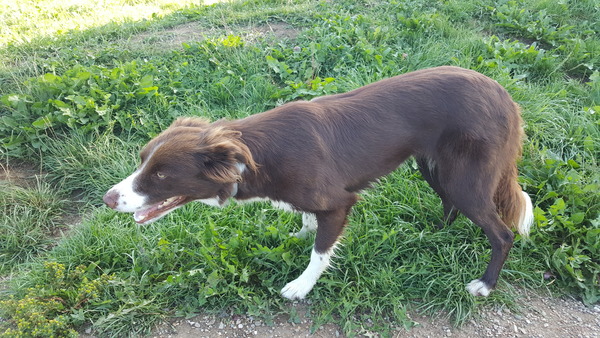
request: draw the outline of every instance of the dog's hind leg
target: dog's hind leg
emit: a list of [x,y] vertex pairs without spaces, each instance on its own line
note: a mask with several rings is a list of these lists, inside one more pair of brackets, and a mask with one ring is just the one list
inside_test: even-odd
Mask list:
[[492,249],[491,259],[484,274],[481,278],[471,281],[467,286],[467,290],[475,296],[487,296],[496,285],[501,270],[513,244],[514,234],[500,218],[493,200],[493,196],[497,182],[491,173],[475,166],[471,165],[462,167],[470,170],[461,172],[464,174],[457,174],[460,170],[447,171],[448,175],[443,178],[448,180],[443,182],[448,197],[455,207],[475,224],[482,228],[490,242]]
[[445,192],[442,188],[439,181],[435,162],[423,157],[417,157],[416,160],[419,170],[424,178],[438,195],[441,198],[444,214],[443,220],[436,225],[440,229],[447,225],[452,224],[458,215],[458,211],[448,199]]
[[316,237],[309,264],[302,274],[296,279],[288,283],[281,291],[282,296],[289,299],[303,299],[313,287],[322,273],[326,270],[329,265],[334,249],[346,223],[347,216],[353,204],[356,202],[357,198],[355,194],[350,194],[351,196],[346,206],[330,211],[320,211],[315,213],[318,225]]
[[[468,217],[483,229],[491,244],[492,248],[492,257],[485,272],[481,278],[473,280],[467,285],[467,289],[473,296],[488,296],[491,290],[495,288],[501,270],[513,244],[514,236],[513,232],[504,224],[493,208],[487,209],[485,213],[478,216],[473,216],[470,211]],[[462,212],[466,215],[468,213]]]

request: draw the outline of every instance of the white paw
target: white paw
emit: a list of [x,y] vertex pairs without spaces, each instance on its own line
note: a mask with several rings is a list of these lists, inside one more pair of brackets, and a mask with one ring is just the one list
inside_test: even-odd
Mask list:
[[314,283],[310,283],[309,281],[303,280],[301,277],[288,283],[281,291],[281,295],[286,298],[291,300],[302,299],[310,292],[314,285]]
[[472,280],[468,285],[467,283],[466,289],[474,296],[482,296],[487,297],[491,291],[491,290],[484,282],[479,279],[475,279],[477,280]]
[[309,232],[304,229],[306,228],[302,228],[299,232],[292,232],[288,235],[301,239],[302,239],[306,238]]
[[296,279],[288,283],[281,291],[282,296],[291,300],[298,299],[302,299],[309,293],[316,283],[318,279],[328,266],[330,259],[332,250],[324,253],[317,253],[313,247],[311,255],[310,263],[302,274]]

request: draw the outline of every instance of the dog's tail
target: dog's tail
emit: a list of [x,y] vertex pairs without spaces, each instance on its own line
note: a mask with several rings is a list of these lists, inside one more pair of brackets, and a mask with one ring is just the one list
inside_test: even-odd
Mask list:
[[495,195],[495,202],[500,216],[506,225],[515,230],[524,237],[528,237],[533,220],[533,206],[529,195],[523,191],[517,181],[518,171],[515,163],[503,174],[498,186]]

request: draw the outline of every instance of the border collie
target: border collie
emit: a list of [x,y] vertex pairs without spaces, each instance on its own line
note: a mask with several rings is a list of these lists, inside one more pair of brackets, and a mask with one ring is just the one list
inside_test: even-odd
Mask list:
[[303,213],[303,226],[297,237],[316,230],[316,237],[309,264],[302,274],[283,288],[280,294],[289,299],[303,299],[329,265],[332,253],[346,224],[349,212],[358,199],[357,193],[368,187],[380,177],[389,173],[413,155],[422,175],[441,199],[445,224],[451,224],[460,212],[483,230],[492,245],[491,260],[483,276],[470,282],[466,289],[474,296],[487,296],[495,286],[501,269],[513,244],[513,229],[526,236],[533,220],[531,200],[518,184],[516,162],[521,155],[522,131],[520,109],[504,88],[495,81],[477,72],[456,67],[445,66],[417,71],[379,81],[346,93],[321,97],[308,101],[291,102],[268,111],[237,120],[220,120],[213,123],[198,117],[179,118],[141,150],[141,164],[136,171],[108,191],[102,200],[113,210],[132,213],[136,223],[147,224],[194,200],[221,207],[230,199],[241,201],[271,200],[274,206]]

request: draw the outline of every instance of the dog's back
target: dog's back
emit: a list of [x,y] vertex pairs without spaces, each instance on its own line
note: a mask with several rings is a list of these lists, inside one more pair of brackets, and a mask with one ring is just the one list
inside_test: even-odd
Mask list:
[[[486,171],[513,166],[520,152],[521,140],[521,119],[518,107],[503,88],[495,81],[476,72],[456,67],[440,67],[406,74],[383,80],[346,93],[321,97],[309,102],[294,102],[239,121],[233,121],[233,128],[242,132],[242,137],[248,146],[258,148],[253,153],[257,162],[265,164],[277,171],[268,174],[287,177],[307,176],[303,186],[318,185],[326,181],[353,192],[363,189],[376,179],[392,171],[410,156],[414,156],[433,166],[443,166],[464,157],[479,165],[490,164]],[[277,166],[275,161],[289,164],[284,167]],[[302,173],[296,169],[303,166]],[[475,163],[464,163],[471,166]]]

